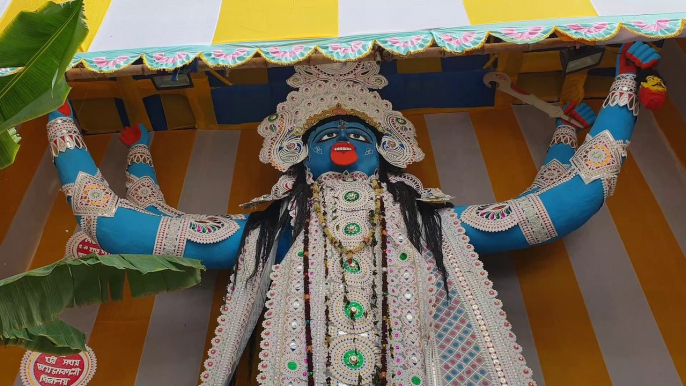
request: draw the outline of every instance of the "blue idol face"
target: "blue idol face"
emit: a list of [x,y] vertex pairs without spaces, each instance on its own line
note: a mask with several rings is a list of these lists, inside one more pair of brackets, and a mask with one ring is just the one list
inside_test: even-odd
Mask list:
[[347,121],[342,119],[327,123],[315,129],[308,138],[308,157],[304,162],[309,168],[316,180],[321,174],[331,171],[340,172],[346,171],[351,172],[360,171],[371,177],[379,166],[379,154],[376,148],[376,137],[373,130],[361,123]]

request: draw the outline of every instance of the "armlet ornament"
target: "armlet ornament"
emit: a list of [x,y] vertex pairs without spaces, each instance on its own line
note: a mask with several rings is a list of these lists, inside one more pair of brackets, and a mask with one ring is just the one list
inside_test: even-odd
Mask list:
[[618,177],[617,175],[609,177],[606,177],[601,180],[602,182],[603,191],[604,195],[604,199],[606,199],[610,196],[614,195],[615,190],[616,188]]
[[545,207],[537,194],[533,194],[498,203],[483,205],[468,206],[460,216],[462,221],[476,229],[487,232],[498,232],[507,230],[519,225],[528,243],[534,245],[550,240],[558,235]]
[[127,173],[127,180],[126,184],[127,192],[127,199],[139,206],[143,208],[147,207],[156,202],[165,202],[164,197],[159,187],[151,177],[147,176],[139,178]]
[[60,152],[65,152],[68,150],[76,148],[87,150],[86,145],[79,130],[74,123],[73,119],[64,117],[52,120],[47,125],[47,129],[50,148],[53,159],[58,156]]
[[74,233],[67,242],[65,249],[65,258],[70,259],[77,259],[94,253],[101,256],[105,255],[109,255],[109,253],[105,251],[82,230],[81,230]]
[[[586,184],[600,178],[603,187],[604,199],[614,194],[621,165],[622,159],[626,158],[630,141],[615,140],[609,131],[605,130],[594,137],[587,136],[587,139],[571,159],[572,165],[561,175],[554,181],[545,185],[538,190],[536,194],[540,194],[573,179],[578,174]],[[529,190],[534,188],[537,184],[536,180]],[[543,173],[543,167],[539,173]]]
[[72,204],[74,215],[79,216],[113,217],[116,211],[119,198],[109,187],[102,175],[98,173],[94,176],[84,172],[79,172],[73,187]]
[[537,190],[540,191],[554,184],[555,184],[567,174],[570,167],[570,164],[562,164],[558,159],[554,159],[541,167],[533,183],[525,192],[525,193]]
[[133,206],[137,207],[142,210],[149,207],[154,207],[164,214],[173,217],[178,217],[184,215],[184,213],[166,204],[163,194],[160,188],[151,177],[147,176],[139,178],[127,172],[126,188],[127,186],[127,198]]
[[[68,197],[69,197],[73,196],[74,192],[75,183],[69,183],[62,185],[62,186],[60,190]],[[109,186],[108,182],[105,180],[100,171],[99,169],[96,173],[95,177],[96,179],[100,179],[105,185],[105,186]]]
[[162,217],[156,238],[153,254],[158,255],[162,255],[183,256],[187,242],[192,241],[199,244],[211,244],[220,242],[227,239],[238,231],[241,227],[233,220],[232,216],[212,215],[186,215],[177,218],[171,217]]
[[82,231],[92,240],[97,244],[99,244],[97,237],[97,216],[82,216],[79,225]]
[[576,150],[578,146],[576,129],[574,127],[567,125],[559,125],[556,129],[552,138],[549,148],[557,144],[564,144],[569,146],[573,149]]
[[146,164],[154,168],[152,157],[148,146],[142,144],[138,144],[130,147],[127,157],[127,167],[135,163],[139,163]]
[[597,179],[602,179],[618,175],[622,162],[622,158],[627,155],[628,141],[616,141],[609,130],[604,130],[594,137],[587,136],[585,141],[571,159],[572,168],[578,173],[586,184]]
[[628,109],[631,110],[634,116],[638,116],[640,103],[636,94],[637,89],[636,76],[635,74],[620,74],[615,79],[611,87],[610,92],[604,102],[602,107],[604,108],[608,106],[627,106]]

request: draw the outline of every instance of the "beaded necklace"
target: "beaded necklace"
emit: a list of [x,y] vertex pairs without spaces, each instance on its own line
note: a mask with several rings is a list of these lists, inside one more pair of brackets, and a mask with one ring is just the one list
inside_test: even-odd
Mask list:
[[375,194],[375,208],[371,220],[372,225],[361,243],[351,248],[346,247],[341,240],[336,237],[329,227],[322,210],[321,189],[319,183],[314,183],[312,187],[313,195],[313,206],[316,214],[326,236],[331,242],[334,247],[342,254],[347,256],[348,260],[348,264],[352,264],[352,256],[370,244],[373,235],[375,231],[375,225],[379,223],[380,203],[379,197],[383,193],[383,189],[376,178],[371,179]]
[[[327,240],[340,254],[340,263],[342,270],[341,283],[343,287],[345,308],[350,308],[349,318],[353,325],[360,316],[356,307],[348,298],[348,284],[346,278],[347,269],[355,269],[354,255],[360,252],[366,247],[372,248],[373,278],[377,276],[377,259],[374,250],[378,242],[376,233],[377,227],[381,226],[380,232],[382,244],[382,294],[380,294],[374,278],[371,283],[372,297],[370,305],[373,310],[378,309],[377,300],[380,296],[382,300],[381,323],[381,357],[377,359],[376,370],[371,384],[379,386],[387,386],[387,367],[386,352],[389,330],[387,291],[388,287],[385,262],[387,245],[383,203],[382,199],[383,189],[377,179],[370,179],[375,195],[375,207],[369,218],[370,222],[370,228],[368,233],[359,244],[347,248],[329,227],[326,218],[327,212],[326,203],[322,195],[319,183],[314,183],[312,187],[312,198],[313,208],[326,237],[324,241],[325,245],[325,278],[329,281],[329,273]],[[314,383],[312,359],[310,354],[311,348],[311,331],[310,326],[306,324],[305,328],[308,353],[308,372],[307,376],[308,386]],[[363,358],[356,347],[353,352],[346,361],[353,366],[358,365]],[[305,273],[304,277],[306,298],[305,305],[307,323],[309,323],[308,306],[309,299],[307,295],[309,278]],[[331,337],[328,332],[328,325],[329,311],[327,298],[325,313],[327,320],[327,346],[331,341]],[[331,366],[331,358],[327,352],[327,367]],[[305,244],[309,242],[309,233],[306,229]],[[326,378],[327,385],[331,385],[331,377]],[[309,253],[305,252],[306,264]],[[358,385],[362,381],[361,376],[358,380]],[[308,221],[306,228],[310,227]]]

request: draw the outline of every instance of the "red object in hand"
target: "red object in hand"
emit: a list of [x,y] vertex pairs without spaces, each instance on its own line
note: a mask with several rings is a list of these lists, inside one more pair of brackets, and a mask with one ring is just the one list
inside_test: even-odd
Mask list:
[[640,87],[638,94],[639,98],[641,102],[647,109],[652,111],[661,109],[666,101],[666,92],[653,90],[647,87]]
[[140,124],[136,124],[135,126],[131,127],[126,126],[119,136],[120,141],[124,143],[126,146],[130,147],[141,139],[141,131]]
[[343,166],[348,166],[356,162],[358,158],[355,147],[352,143],[348,142],[338,142],[332,147],[330,155],[332,160],[336,165]]
[[633,42],[631,43],[625,43],[622,47],[622,52],[621,50],[618,60],[619,74],[635,73],[639,70],[635,64],[634,60],[636,60],[634,56],[632,55],[630,56],[634,58],[633,60],[628,57],[628,49],[632,46]]

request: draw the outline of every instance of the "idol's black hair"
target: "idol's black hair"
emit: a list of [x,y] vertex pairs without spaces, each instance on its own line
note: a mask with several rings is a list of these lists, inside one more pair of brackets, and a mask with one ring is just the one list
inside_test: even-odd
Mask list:
[[[276,243],[276,237],[286,231],[291,221],[289,210],[284,210],[285,205],[292,202],[295,208],[296,217],[293,222],[291,242],[304,230],[306,216],[310,216],[308,202],[311,197],[311,190],[306,180],[306,166],[301,162],[288,169],[286,173],[295,177],[293,188],[288,196],[272,203],[265,210],[252,212],[249,216],[244,228],[238,251],[243,250],[247,236],[254,231],[258,232],[255,261],[251,276],[255,276],[259,264],[267,261]],[[442,247],[443,236],[439,209],[452,207],[451,203],[431,203],[419,201],[420,193],[410,186],[402,182],[391,182],[389,176],[402,174],[402,170],[392,165],[380,156],[379,180],[387,185],[387,189],[399,205],[407,231],[407,236],[415,248],[421,252],[425,246],[433,254],[438,268],[444,279],[447,278]],[[319,122],[317,128],[323,124],[341,119],[359,122],[370,128],[368,123],[356,117],[345,116],[328,118]],[[307,143],[307,139],[312,130],[303,135],[303,142]],[[379,132],[372,128],[379,142],[381,136]]]

